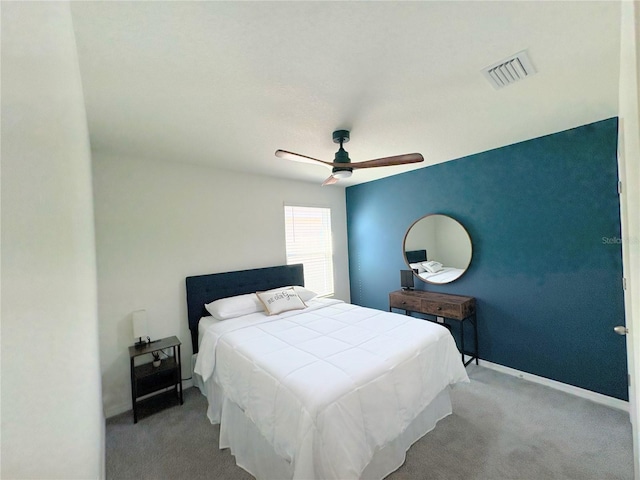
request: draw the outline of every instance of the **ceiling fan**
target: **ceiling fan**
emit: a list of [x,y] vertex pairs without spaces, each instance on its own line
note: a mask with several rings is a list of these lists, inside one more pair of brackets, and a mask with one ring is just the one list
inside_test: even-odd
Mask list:
[[333,162],[325,161],[284,150],[276,150],[275,155],[280,158],[308,163],[317,162],[321,163],[332,168],[332,174],[322,184],[323,186],[333,184],[342,178],[347,178],[351,176],[353,169],[390,166],[422,162],[424,159],[422,155],[418,153],[414,153],[381,158],[365,161],[352,163],[348,155],[348,152],[344,150],[343,144],[348,142],[350,138],[349,130],[338,130],[333,132],[333,143],[340,143],[340,147],[336,154]]

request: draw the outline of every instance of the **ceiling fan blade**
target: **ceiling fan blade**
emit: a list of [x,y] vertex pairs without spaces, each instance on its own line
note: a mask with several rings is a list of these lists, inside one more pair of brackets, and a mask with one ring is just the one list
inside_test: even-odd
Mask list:
[[323,186],[334,184],[338,182],[338,178],[337,178],[332,175],[331,175],[322,183],[322,187]]
[[422,162],[424,159],[422,155],[418,153],[413,153],[411,154],[407,154],[381,158],[360,162],[353,162],[349,164],[349,167],[354,168],[362,168],[379,167],[399,165]]
[[307,156],[284,150],[276,150],[275,155],[280,158],[301,162],[307,163],[311,163],[318,162],[324,164],[328,166],[333,166],[333,163]]

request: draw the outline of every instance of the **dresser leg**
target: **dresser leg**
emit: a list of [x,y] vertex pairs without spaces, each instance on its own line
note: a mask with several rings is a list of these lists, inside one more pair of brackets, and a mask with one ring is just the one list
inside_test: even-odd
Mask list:
[[480,364],[479,363],[479,356],[478,337],[478,333],[477,320],[475,315],[474,313],[473,320],[475,341],[475,347],[476,365]]
[[465,355],[464,330],[464,321],[460,321],[460,331],[461,345],[462,359],[463,365],[465,365],[466,367],[465,360]]
[[134,377],[134,359],[132,356],[130,359],[130,367],[131,385],[132,403],[132,407],[134,420],[134,424],[136,424],[138,420],[137,417],[137,406],[136,399],[137,395],[136,390],[136,383]]

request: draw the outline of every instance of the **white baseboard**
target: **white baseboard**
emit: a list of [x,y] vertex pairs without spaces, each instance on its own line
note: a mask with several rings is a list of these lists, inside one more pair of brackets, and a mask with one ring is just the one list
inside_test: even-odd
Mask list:
[[629,404],[628,402],[584,389],[546,378],[531,374],[490,362],[480,359],[479,365],[499,372],[556,389],[609,407],[629,412]]
[[[115,416],[128,411],[132,411],[132,405],[128,402],[112,406],[104,411],[105,419]],[[192,379],[182,380],[182,386],[183,390],[191,387],[194,385]]]

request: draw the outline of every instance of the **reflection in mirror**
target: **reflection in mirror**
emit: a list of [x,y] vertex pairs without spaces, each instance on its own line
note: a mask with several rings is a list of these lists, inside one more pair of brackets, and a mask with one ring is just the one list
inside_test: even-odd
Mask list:
[[406,262],[417,277],[428,283],[441,284],[449,283],[459,278],[466,270],[470,264],[472,253],[472,247],[471,240],[467,231],[459,222],[449,216],[438,214],[430,214],[419,219],[411,225],[405,236],[403,246]]

